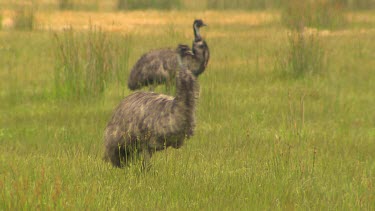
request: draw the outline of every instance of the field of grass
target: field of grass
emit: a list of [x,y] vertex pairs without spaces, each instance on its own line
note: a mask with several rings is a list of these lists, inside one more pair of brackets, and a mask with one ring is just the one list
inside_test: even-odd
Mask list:
[[[288,30],[280,23],[279,12],[194,12],[183,11],[108,13],[69,12],[36,12],[35,30],[25,31],[1,29],[0,37],[0,210],[64,209],[75,210],[203,209],[215,210],[266,209],[375,210],[375,42],[375,14],[370,12],[350,13],[349,23],[337,31],[321,31],[316,33],[324,52],[324,68],[318,74],[295,78],[275,68],[279,60],[288,57]],[[138,164],[118,170],[103,161],[103,132],[113,110],[122,98],[130,93],[125,84],[113,83],[107,84],[103,96],[80,100],[61,99],[56,95],[54,74],[56,70],[56,34],[60,37],[62,27],[71,26],[79,32],[90,24],[98,24],[111,34],[132,37],[125,48],[130,48],[129,62],[130,66],[145,52],[155,48],[193,42],[191,25],[194,18],[202,18],[209,26],[201,30],[211,50],[211,59],[207,69],[199,79],[201,91],[197,112],[197,126],[195,135],[180,150],[170,149],[157,153],[151,158],[152,168],[147,172],[140,172]],[[126,81],[129,68],[122,77]],[[157,92],[163,91],[163,87],[158,87]]]

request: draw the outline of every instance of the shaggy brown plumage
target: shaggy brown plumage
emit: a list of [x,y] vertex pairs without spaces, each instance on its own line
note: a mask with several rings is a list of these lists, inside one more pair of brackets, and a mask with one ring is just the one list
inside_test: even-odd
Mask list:
[[151,156],[154,151],[162,150],[170,146],[178,148],[183,145],[185,138],[189,138],[193,133],[195,125],[194,116],[196,99],[197,85],[196,76],[187,68],[182,64],[186,59],[190,59],[193,55],[188,46],[180,45],[177,50],[179,56],[180,66],[176,80],[176,97],[150,92],[136,92],[126,97],[115,110],[112,117],[105,130],[104,140],[105,144],[105,157],[115,166],[120,167],[135,155],[143,155],[146,162]]
[[[166,48],[168,49],[162,49],[154,50],[143,55],[136,63],[133,67],[131,71],[130,75],[128,79],[128,85],[129,89],[134,90],[138,89],[144,86],[157,85],[165,82],[168,88],[173,82],[176,75],[176,71],[178,70],[178,55],[174,49]],[[193,24],[194,34],[194,39],[192,47],[192,50],[194,54],[190,59],[186,59],[184,63],[193,73],[196,77],[203,72],[207,66],[209,58],[209,49],[206,42],[202,38],[199,31],[199,28],[205,25],[202,20],[195,20]]]

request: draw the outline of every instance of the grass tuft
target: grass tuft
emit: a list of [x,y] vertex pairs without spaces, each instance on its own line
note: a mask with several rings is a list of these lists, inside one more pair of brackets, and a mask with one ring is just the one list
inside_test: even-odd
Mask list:
[[117,9],[120,10],[125,10],[144,9],[163,9],[167,10],[174,9],[180,9],[182,4],[180,0],[155,0],[151,1],[147,0],[118,0],[117,3]]
[[306,2],[297,0],[290,0],[285,2],[284,7],[282,11],[282,21],[288,28],[300,30],[304,27],[328,28],[330,29],[337,28],[341,27],[345,25],[347,21],[345,17],[345,3],[341,0],[311,0]]
[[230,9],[253,10],[259,10],[278,7],[280,4],[280,0],[252,0],[254,1],[242,0],[231,1],[221,0],[207,0],[207,8],[210,9],[217,9],[221,10]]
[[99,9],[99,4],[97,0],[91,0],[87,1],[79,0],[58,0],[58,8],[61,10],[89,10],[94,11]]
[[282,73],[283,76],[291,76],[299,78],[308,75],[314,75],[319,73],[323,73],[326,69],[326,54],[324,49],[320,38],[318,32],[308,32],[305,30],[301,31],[291,31],[288,35],[288,44],[287,51],[281,55],[279,57],[276,61],[276,65],[275,66],[278,71]]
[[347,3],[348,4],[347,6],[352,9],[362,10],[366,10],[375,8],[375,1],[373,0],[348,0]]
[[14,28],[18,30],[32,30],[35,24],[35,18],[34,9],[29,7],[23,7],[19,9],[16,12],[14,19]]
[[83,98],[93,96],[99,96],[103,94],[108,83],[117,82],[123,86],[125,83],[124,78],[126,74],[123,72],[128,70],[128,59],[130,52],[130,37],[113,36],[108,33],[103,31],[99,28],[91,26],[87,32],[75,32],[72,28],[65,30],[61,35],[55,34],[56,42],[56,54],[55,83],[56,93],[57,97],[70,98]]
[[59,0],[58,2],[58,6],[60,10],[66,10],[73,9],[74,7],[73,1],[71,0]]

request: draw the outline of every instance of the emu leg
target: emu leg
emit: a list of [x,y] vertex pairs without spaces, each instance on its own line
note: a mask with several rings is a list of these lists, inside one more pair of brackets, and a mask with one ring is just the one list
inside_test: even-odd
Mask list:
[[108,161],[112,162],[111,163],[114,167],[118,167],[120,168],[124,166],[128,163],[129,155],[129,153],[128,153],[123,145],[118,145],[116,146],[110,146],[110,147],[106,149],[106,152],[104,156],[104,160]]
[[111,147],[109,150],[108,148],[105,156],[106,161],[107,160],[109,160],[114,167],[121,167],[120,150],[121,152],[120,147]]

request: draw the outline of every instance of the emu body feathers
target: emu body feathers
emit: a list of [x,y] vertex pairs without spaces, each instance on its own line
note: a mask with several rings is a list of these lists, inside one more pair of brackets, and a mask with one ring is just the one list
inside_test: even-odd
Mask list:
[[180,45],[178,48],[179,57],[177,61],[182,60],[180,66],[176,80],[176,97],[150,92],[136,92],[126,97],[115,110],[111,119],[106,128],[104,137],[105,145],[105,156],[114,166],[121,167],[122,160],[125,164],[130,157],[134,155],[135,148],[138,153],[142,153],[147,159],[151,157],[154,151],[162,150],[166,147],[171,146],[175,148],[179,148],[183,145],[185,138],[189,138],[193,133],[195,122],[194,116],[196,99],[197,85],[196,76],[187,68],[182,64],[193,55],[187,46]]
[[[143,55],[136,63],[133,67],[131,71],[130,75],[128,79],[128,85],[129,89],[134,90],[138,89],[144,86],[157,85],[162,83],[166,83],[167,87],[170,86],[174,79],[176,74],[176,70],[178,69],[177,54],[175,50],[168,48],[162,49],[153,50]],[[195,20],[193,24],[194,35],[194,39],[193,43],[192,48],[194,55],[190,57],[190,59],[184,61],[184,65],[188,67],[189,71],[190,69],[194,75],[197,76],[203,72],[207,66],[209,59],[209,49],[207,44],[202,38],[199,32],[199,28],[205,25],[202,20]]]

